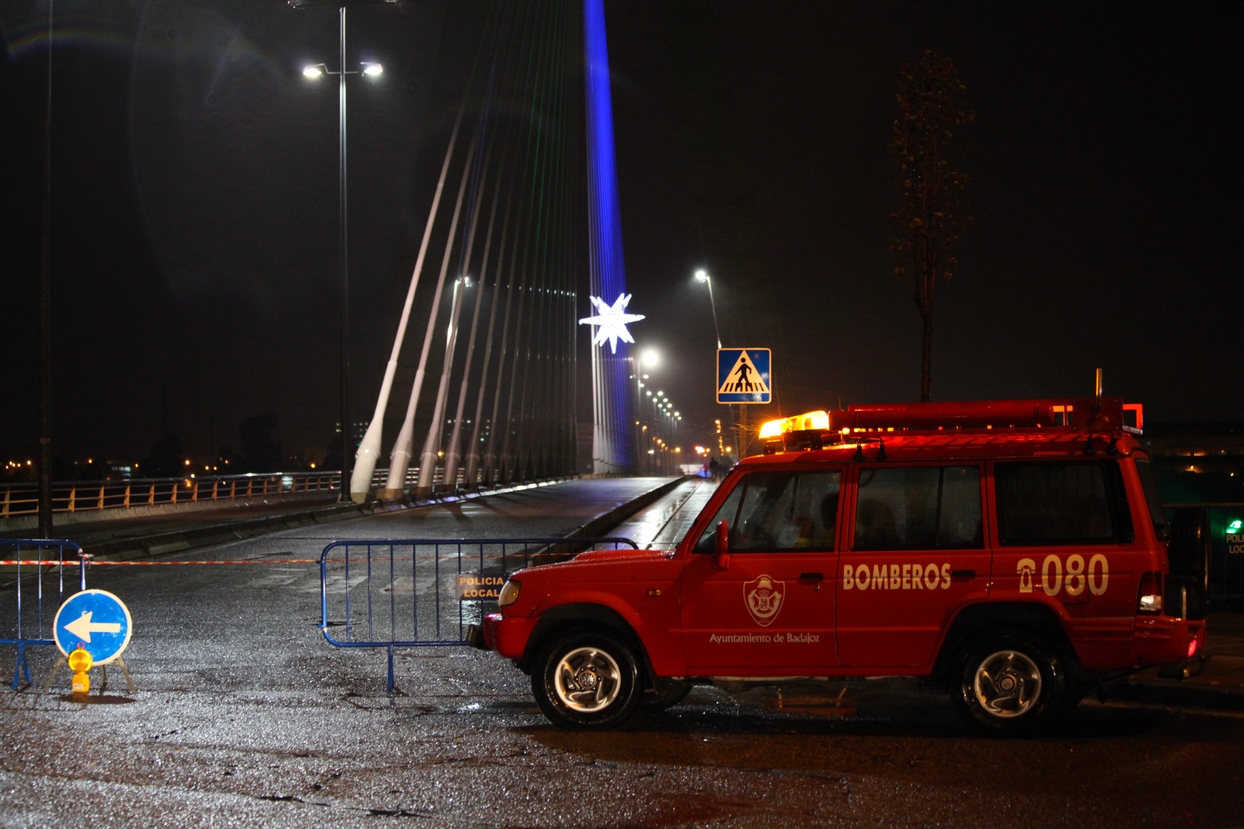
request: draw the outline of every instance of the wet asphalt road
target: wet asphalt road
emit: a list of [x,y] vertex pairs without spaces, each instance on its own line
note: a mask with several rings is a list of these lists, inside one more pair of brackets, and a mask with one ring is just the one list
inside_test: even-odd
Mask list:
[[[738,699],[711,688],[696,689],[683,704],[615,733],[588,735],[558,731],[542,718],[531,699],[527,677],[494,655],[455,647],[399,652],[396,669],[399,694],[386,695],[383,652],[337,650],[319,634],[319,571],[313,564],[263,564],[97,567],[87,585],[113,591],[130,606],[136,632],[125,657],[138,690],[131,695],[115,667],[101,696],[97,668],[89,705],[63,698],[70,678],[63,668],[50,693],[0,691],[0,826],[577,826],[954,826],[1056,826],[1151,827],[1244,825],[1244,718],[1234,715],[1086,703],[1047,736],[1023,741],[980,740],[964,730],[944,699],[900,682],[851,683],[834,702],[782,699],[819,705],[819,716],[773,710],[777,695],[756,690]],[[268,561],[311,559],[336,538],[561,535],[586,522],[614,493],[583,503],[585,489],[577,483],[354,521],[272,535],[198,551],[178,559]],[[44,648],[33,659],[37,686],[54,660]]]

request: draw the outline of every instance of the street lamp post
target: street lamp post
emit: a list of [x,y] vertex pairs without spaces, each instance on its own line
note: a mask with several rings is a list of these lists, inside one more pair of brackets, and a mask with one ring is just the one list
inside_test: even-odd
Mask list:
[[697,281],[707,282],[710,296],[710,304],[712,311],[717,347],[720,351],[722,345],[715,307],[715,300],[713,295],[711,275],[707,273],[704,269],[696,270],[695,277]]
[[[718,351],[722,350],[722,344],[719,331],[715,306],[715,300],[713,295],[711,275],[704,269],[698,269],[695,274],[695,280],[707,283],[710,296],[710,304],[712,311]],[[746,427],[746,406],[740,403],[740,421],[744,430]]]
[[339,80],[339,244],[341,299],[340,345],[340,387],[341,485],[340,502],[350,502],[350,434],[348,382],[349,368],[349,307],[347,147],[347,104],[346,75],[360,74],[372,80],[383,72],[383,67],[377,62],[360,62],[361,70],[346,70],[346,12],[349,5],[382,3],[391,4],[397,0],[288,0],[292,8],[322,5],[335,5],[339,7],[339,71],[330,71],[324,63],[305,66],[302,73],[308,80],[317,80],[326,75],[336,75]]

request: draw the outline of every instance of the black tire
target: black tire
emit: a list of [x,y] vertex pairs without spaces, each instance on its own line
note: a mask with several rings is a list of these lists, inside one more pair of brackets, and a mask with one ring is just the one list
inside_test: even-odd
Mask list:
[[557,726],[577,730],[606,730],[619,726],[631,716],[639,702],[641,694],[637,661],[630,647],[613,633],[597,630],[580,630],[561,635],[542,648],[531,673],[534,696],[543,713]]
[[1037,636],[1016,632],[987,635],[976,640],[961,652],[952,675],[952,694],[956,707],[969,724],[989,734],[1003,736],[1031,733],[1063,708],[1067,681],[1063,665],[1057,651]]
[[1066,684],[1063,699],[1060,706],[1060,712],[1064,713],[1075,709],[1093,689],[1093,681],[1087,678],[1074,680],[1068,679]]
[[689,693],[693,686],[689,683],[680,680],[660,679],[653,683],[654,687],[644,694],[640,702],[641,707],[651,712],[665,710],[681,702]]

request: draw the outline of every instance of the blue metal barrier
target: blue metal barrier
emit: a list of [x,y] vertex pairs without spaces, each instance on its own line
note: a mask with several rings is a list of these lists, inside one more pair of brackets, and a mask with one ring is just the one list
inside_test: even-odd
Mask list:
[[562,560],[589,549],[639,548],[630,538],[419,539],[334,541],[321,553],[321,632],[332,646],[344,648],[387,648],[388,660],[387,691],[393,692],[393,648],[399,647],[463,646],[468,625],[481,622],[486,608],[494,605],[507,574],[535,563]]
[[[15,604],[0,604],[0,632],[14,631],[16,636],[0,638],[0,645],[16,645],[17,651],[11,689],[17,691],[22,675],[30,684],[31,676],[26,651],[27,646],[55,644],[51,629],[57,608],[72,594],[86,589],[86,574],[89,558],[76,542],[65,540],[0,539],[0,573],[13,576]],[[78,589],[66,591],[65,583],[66,567],[79,569]],[[55,578],[55,590],[45,590],[45,581]],[[34,591],[33,603],[27,597],[32,586]]]

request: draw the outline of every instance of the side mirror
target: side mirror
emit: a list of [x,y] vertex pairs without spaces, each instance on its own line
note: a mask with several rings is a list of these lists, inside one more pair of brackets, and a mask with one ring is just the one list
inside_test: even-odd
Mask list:
[[727,520],[720,520],[717,525],[715,539],[715,548],[712,561],[714,568],[720,570],[726,570],[729,566],[729,529]]

